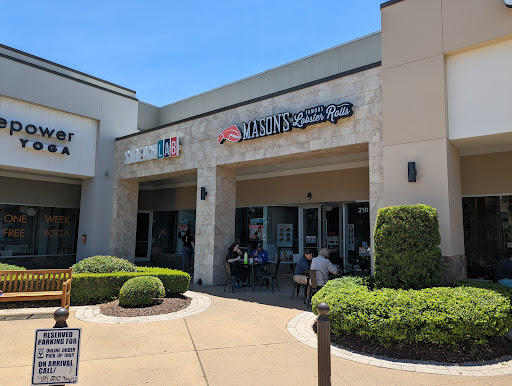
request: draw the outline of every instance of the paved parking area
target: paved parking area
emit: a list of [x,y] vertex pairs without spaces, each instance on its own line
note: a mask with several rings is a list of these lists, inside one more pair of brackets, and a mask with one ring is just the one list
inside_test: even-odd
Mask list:
[[[69,327],[82,327],[82,345],[79,376],[79,385],[141,385],[145,384],[164,385],[271,385],[276,384],[317,385],[317,372],[316,350],[295,338],[287,330],[288,322],[306,310],[301,299],[290,300],[291,287],[282,287],[279,293],[251,291],[223,292],[223,287],[193,287],[193,291],[207,296],[211,301],[210,307],[203,312],[183,318],[149,323],[108,324],[87,322],[75,318],[73,308],[68,322]],[[29,385],[30,381],[35,329],[53,327],[52,309],[24,310],[13,312],[0,311],[0,345],[2,354],[0,364],[0,385]],[[512,385],[512,375],[478,377],[420,373],[373,366],[332,356],[332,385]]]

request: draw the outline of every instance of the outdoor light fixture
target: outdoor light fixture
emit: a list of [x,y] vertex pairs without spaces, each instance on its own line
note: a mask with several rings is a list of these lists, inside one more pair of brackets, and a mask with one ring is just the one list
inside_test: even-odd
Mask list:
[[201,187],[201,200],[205,200],[206,199],[206,195],[207,195],[206,189],[205,187]]
[[408,182],[416,182],[417,171],[416,169],[415,162],[408,162]]
[[512,0],[504,0],[505,3],[507,7],[512,8]]
[[307,195],[308,200],[311,200],[312,198],[312,194],[310,191]]

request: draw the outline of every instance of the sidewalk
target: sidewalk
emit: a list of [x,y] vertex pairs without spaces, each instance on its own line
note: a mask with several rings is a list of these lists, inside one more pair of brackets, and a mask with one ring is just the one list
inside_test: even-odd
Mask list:
[[[79,377],[79,385],[140,385],[144,384],[165,385],[317,385],[316,350],[299,342],[287,332],[287,322],[305,310],[302,300],[290,300],[291,287],[282,288],[277,293],[252,291],[223,292],[223,287],[196,287],[191,290],[210,296],[212,303],[206,311],[186,318],[159,322],[128,324],[101,324],[85,322],[76,319],[72,310],[68,323],[69,327],[81,327],[83,333]],[[0,365],[0,385],[29,385],[34,342],[34,329],[53,327],[52,314],[26,309],[25,313],[7,316],[6,310],[0,310],[0,343],[2,358]],[[332,356],[332,385],[512,385],[512,376],[480,377],[449,376],[385,369],[346,360]]]

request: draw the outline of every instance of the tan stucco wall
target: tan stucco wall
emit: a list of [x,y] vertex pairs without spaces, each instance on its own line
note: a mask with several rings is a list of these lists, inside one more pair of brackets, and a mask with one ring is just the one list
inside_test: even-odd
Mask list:
[[502,152],[496,153],[484,154],[461,157],[460,162],[461,166],[462,196],[483,195],[491,195],[512,194],[512,168],[509,166],[512,165],[512,152]]
[[[293,204],[369,200],[369,168],[358,168],[325,172],[251,180],[237,182],[237,193],[236,206]],[[307,192],[312,192],[312,200],[307,199]]]
[[[459,151],[449,140],[446,61],[446,57],[457,53],[512,38],[512,10],[506,8],[502,0],[405,0],[382,9],[383,149],[384,204],[412,204],[420,202],[435,206],[439,211],[444,271],[452,271],[443,278],[449,282],[465,276],[461,198],[468,190],[468,184],[480,184],[461,177],[461,161]],[[417,162],[418,178],[416,183],[407,183],[407,164],[410,160]],[[472,173],[462,164],[462,173]]]

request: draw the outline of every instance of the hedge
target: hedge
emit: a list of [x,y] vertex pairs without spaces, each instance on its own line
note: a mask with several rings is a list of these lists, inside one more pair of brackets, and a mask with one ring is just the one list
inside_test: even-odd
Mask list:
[[3,270],[26,270],[26,268],[24,267],[13,265],[5,263],[0,263],[0,271]]
[[73,265],[73,273],[102,273],[125,272],[137,272],[137,266],[125,259],[107,255],[98,255],[86,258]]
[[374,247],[376,282],[379,287],[410,289],[418,289],[436,286],[440,284],[441,258],[441,251],[438,246],[441,241],[439,230],[439,223],[437,210],[424,204],[395,206],[379,209],[374,232]]
[[467,287],[441,287],[418,290],[386,289],[369,290],[362,280],[351,278],[343,278],[330,281],[313,297],[313,311],[317,313],[316,306],[321,302],[326,302],[330,308],[331,332],[337,335],[352,333],[370,339],[375,339],[386,346],[393,344],[404,344],[418,342],[455,345],[461,343],[486,344],[490,338],[503,336],[512,324],[511,304],[508,299],[497,293],[483,289]]
[[102,274],[98,273],[85,273],[73,274],[71,289],[71,302],[73,305],[86,304],[94,304],[112,300],[118,297],[120,289],[126,281],[132,278],[140,276],[153,276],[157,277],[162,281],[167,294],[182,294],[187,291],[190,283],[190,275],[182,271],[164,268],[138,267],[138,272],[122,272]]
[[159,278],[152,276],[142,276],[130,279],[123,284],[119,293],[119,305],[123,307],[137,307],[148,306],[153,304],[155,298],[160,298],[164,297],[166,292],[162,282]]
[[512,306],[512,288],[503,286],[497,283],[491,282],[484,282],[472,280],[464,280],[457,282],[454,286],[470,287],[477,288],[481,288],[492,291],[498,293],[507,298],[508,298]]

